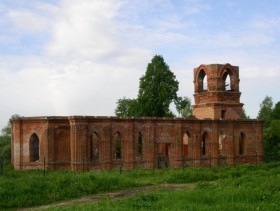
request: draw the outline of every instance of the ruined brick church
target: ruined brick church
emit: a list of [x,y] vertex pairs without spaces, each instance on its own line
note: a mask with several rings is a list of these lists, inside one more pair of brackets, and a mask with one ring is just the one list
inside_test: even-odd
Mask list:
[[17,170],[32,169],[41,169],[45,168],[52,169],[91,170],[109,169],[121,166],[126,169],[139,168],[157,168],[164,167],[179,168],[187,166],[230,165],[245,163],[257,163],[263,161],[263,121],[243,119],[243,105],[240,101],[239,80],[239,67],[228,64],[211,64],[209,65],[201,65],[193,70],[194,80],[194,95],[193,116],[184,118],[154,118],[148,117],[130,118],[88,116],[77,116],[61,117],[57,116],[37,117],[19,117],[12,119],[12,163]]

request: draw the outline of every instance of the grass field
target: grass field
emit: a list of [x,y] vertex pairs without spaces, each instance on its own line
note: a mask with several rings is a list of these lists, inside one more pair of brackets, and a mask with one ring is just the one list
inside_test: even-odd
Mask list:
[[[6,169],[0,177],[0,209],[30,207],[78,197],[88,195],[162,183],[196,183],[196,189],[186,189],[173,191],[169,190],[154,191],[116,200],[104,199],[97,203],[89,203],[60,207],[56,209],[93,210],[131,210],[229,210],[280,210],[280,162],[272,163],[256,165],[247,165],[232,167],[195,168],[177,169],[166,169],[160,170],[138,169],[120,172],[116,170],[80,173],[69,171],[47,171],[45,177],[42,171],[15,171],[11,169]],[[55,207],[50,210],[56,210]]]

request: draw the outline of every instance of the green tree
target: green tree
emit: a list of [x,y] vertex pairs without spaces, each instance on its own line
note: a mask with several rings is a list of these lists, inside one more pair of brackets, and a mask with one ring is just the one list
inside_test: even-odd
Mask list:
[[277,102],[275,105],[271,115],[271,118],[274,120],[280,120],[280,102]]
[[280,155],[280,102],[278,102],[274,105],[271,97],[266,96],[262,103],[260,105],[260,110],[258,115],[258,119],[266,120],[265,121],[264,128],[264,144],[265,154],[270,155]]
[[268,126],[265,127],[264,132],[264,145],[265,153],[267,154],[280,155],[280,120],[271,120],[271,121]]
[[265,98],[260,105],[260,109],[258,115],[258,119],[264,120],[268,122],[270,121],[273,109],[273,104],[272,97],[266,96]]
[[175,103],[176,109],[179,115],[180,116],[185,117],[190,116],[192,115],[192,111],[191,102],[190,98],[186,97],[182,98],[183,97],[178,97],[175,101]]
[[[6,126],[2,128],[0,138],[0,157],[3,157],[9,159],[11,158],[11,127],[11,123],[9,120]],[[11,119],[16,118],[21,116],[17,114],[16,114],[15,114],[11,116]]]
[[242,108],[243,112],[242,114],[242,118],[246,119],[250,119],[250,116],[246,114],[246,112],[244,108]]
[[130,99],[123,97],[122,99],[118,99],[117,104],[117,108],[116,106],[115,112],[116,116],[121,117],[126,117],[137,116],[138,110],[137,108],[138,104],[136,99]]
[[11,156],[11,125],[10,120],[5,127],[1,130],[0,141],[0,157],[8,158],[8,160]]
[[173,115],[169,108],[171,102],[177,100],[177,94],[179,82],[176,79],[175,75],[170,71],[169,67],[165,62],[162,56],[157,55],[152,58],[152,62],[148,64],[146,72],[140,79],[138,98],[140,116],[160,117],[169,116]]

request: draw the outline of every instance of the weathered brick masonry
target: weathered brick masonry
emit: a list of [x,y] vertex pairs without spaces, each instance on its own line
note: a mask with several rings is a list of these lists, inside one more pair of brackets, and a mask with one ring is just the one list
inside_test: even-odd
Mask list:
[[187,118],[127,118],[84,116],[56,117],[21,117],[12,119],[12,159],[15,169],[21,170],[38,168],[84,170],[111,169],[121,165],[126,169],[142,167],[147,168],[155,168],[166,166],[177,168],[187,165],[201,166],[259,162],[263,161],[263,121],[242,119],[242,103],[240,103],[239,80],[239,72],[238,67],[227,64],[223,65],[213,65],[202,65],[194,70],[195,103],[193,112],[194,116]]

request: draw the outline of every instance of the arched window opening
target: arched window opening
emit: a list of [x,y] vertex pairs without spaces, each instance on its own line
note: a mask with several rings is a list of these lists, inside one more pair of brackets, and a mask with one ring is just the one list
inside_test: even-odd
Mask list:
[[116,133],[114,137],[115,149],[115,159],[118,160],[122,159],[121,145],[121,141],[120,134],[118,133]]
[[141,154],[143,153],[143,147],[142,134],[140,131],[138,134],[138,153]]
[[230,89],[231,91],[231,77],[229,73],[227,72],[229,71],[225,71],[225,72],[222,78],[223,80],[223,90],[229,91]]
[[243,133],[241,133],[239,137],[239,153],[240,155],[244,154],[245,144],[245,137]]
[[188,148],[189,144],[190,136],[188,132],[186,132],[183,137],[183,154],[184,156],[188,156],[189,146]]
[[220,131],[219,135],[218,146],[218,154],[221,155],[222,155],[223,149],[223,140],[225,137],[225,133],[224,135],[223,131]]
[[38,160],[39,160],[39,139],[37,135],[35,134],[37,133],[33,133],[30,138],[29,153],[30,151],[30,162],[34,162]]
[[99,157],[99,138],[97,134],[97,132],[96,134],[95,132],[91,134],[90,145],[90,160],[93,161],[98,161]]
[[206,155],[206,147],[207,133],[205,132],[202,137],[201,146],[201,153],[203,156]]
[[207,91],[208,89],[208,81],[207,76],[204,70],[201,70],[198,76],[199,91]]

